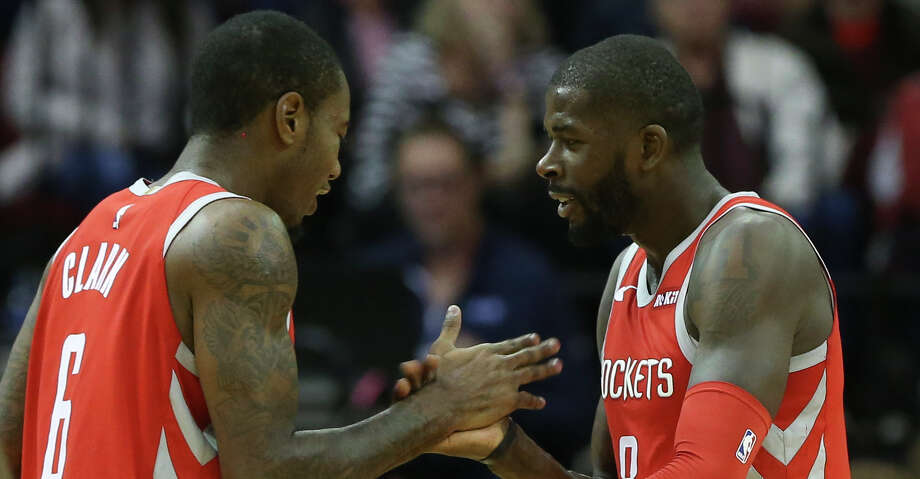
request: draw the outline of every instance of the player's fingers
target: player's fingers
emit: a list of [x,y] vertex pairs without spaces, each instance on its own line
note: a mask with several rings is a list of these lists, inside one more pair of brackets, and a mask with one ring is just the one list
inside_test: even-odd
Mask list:
[[423,384],[427,384],[434,380],[436,377],[437,370],[439,366],[440,360],[439,356],[429,354],[423,361],[422,363],[424,371],[424,375]]
[[401,378],[395,383],[393,390],[393,402],[396,402],[406,398],[411,394],[412,388],[410,383],[406,378]]
[[459,307],[455,305],[451,305],[447,311],[440,335],[432,345],[430,349],[430,354],[442,355],[453,349],[456,340],[459,335],[461,327],[461,311]]
[[539,334],[534,333],[530,333],[511,339],[506,340],[501,342],[488,345],[489,349],[493,352],[497,354],[509,355],[517,352],[525,348],[538,344],[540,340]]
[[539,396],[534,395],[525,391],[519,391],[518,396],[518,400],[516,405],[517,409],[539,410],[544,408],[546,404],[546,400]]
[[400,364],[400,370],[403,375],[409,382],[412,390],[416,390],[422,387],[425,375],[425,369],[421,362],[417,360],[410,360],[412,361],[407,361]]
[[538,363],[554,355],[559,352],[561,346],[559,340],[555,338],[551,338],[537,345],[525,348],[506,357],[512,365],[515,368]]
[[517,380],[520,385],[526,384],[542,380],[559,374],[562,370],[562,361],[558,357],[544,363],[535,365],[528,366],[518,369],[516,375]]

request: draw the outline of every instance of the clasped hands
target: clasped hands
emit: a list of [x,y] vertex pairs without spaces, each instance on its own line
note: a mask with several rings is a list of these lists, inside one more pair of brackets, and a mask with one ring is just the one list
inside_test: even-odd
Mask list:
[[[492,389],[511,387],[510,400],[487,403],[483,411],[463,411],[471,417],[459,419],[457,429],[429,448],[426,452],[482,461],[490,456],[502,442],[512,424],[507,415],[518,409],[540,410],[547,404],[545,399],[517,389],[521,385],[542,380],[561,373],[562,361],[556,358],[551,359],[560,349],[560,342],[554,338],[541,342],[538,334],[529,334],[498,343],[485,343],[466,348],[457,348],[455,344],[461,328],[461,310],[455,305],[448,309],[440,335],[430,348],[426,359],[403,362],[400,367],[403,377],[396,382],[393,391],[394,401],[398,402],[426,387],[442,382],[462,383],[470,376],[491,374],[496,375],[504,374],[496,386],[485,382],[466,381],[468,384],[483,388],[482,395],[496,394]],[[507,390],[503,397],[507,399],[509,395]]]

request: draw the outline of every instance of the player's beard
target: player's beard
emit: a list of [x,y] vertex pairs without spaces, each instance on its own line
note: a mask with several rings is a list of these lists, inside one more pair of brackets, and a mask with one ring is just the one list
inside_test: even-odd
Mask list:
[[590,246],[598,244],[617,236],[626,234],[626,230],[632,222],[632,218],[638,208],[638,199],[633,193],[625,173],[625,152],[621,151],[614,155],[614,165],[610,172],[595,185],[593,189],[575,192],[576,199],[582,207],[584,219],[579,223],[569,223],[569,241],[576,246]]

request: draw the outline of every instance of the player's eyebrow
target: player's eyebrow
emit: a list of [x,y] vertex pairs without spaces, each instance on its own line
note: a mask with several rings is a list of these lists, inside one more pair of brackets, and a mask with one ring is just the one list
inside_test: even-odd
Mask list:
[[563,120],[561,121],[552,123],[548,129],[544,128],[549,136],[557,134],[571,133],[579,128],[575,121],[571,120]]

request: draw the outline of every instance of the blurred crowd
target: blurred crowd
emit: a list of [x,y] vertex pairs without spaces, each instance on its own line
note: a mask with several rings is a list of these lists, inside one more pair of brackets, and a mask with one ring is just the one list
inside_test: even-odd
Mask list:
[[[463,307],[463,343],[493,341],[533,331],[562,338],[565,374],[534,388],[550,400],[545,412],[517,414],[525,429],[563,462],[583,469],[598,387],[594,321],[607,270],[626,239],[593,249],[573,249],[534,166],[548,145],[542,124],[544,90],[558,63],[571,52],[619,32],[660,37],[690,73],[707,107],[702,151],[708,167],[730,191],[754,190],[798,216],[836,279],[845,356],[849,442],[855,478],[920,477],[920,273],[920,2],[909,0],[231,0],[7,0],[0,5],[0,339],[6,349],[24,318],[44,265],[59,244],[97,201],[141,176],[156,179],[169,168],[185,142],[185,82],[194,49],[211,28],[235,14],[254,9],[278,9],[302,19],[328,40],[339,54],[352,90],[352,125],[343,154],[343,176],[307,222],[297,248],[301,282],[295,307],[301,383],[301,422],[304,427],[334,426],[367,416],[386,405],[399,362],[422,354],[437,334],[447,305]],[[467,462],[426,456],[387,476],[391,478],[490,478],[485,469]]]

